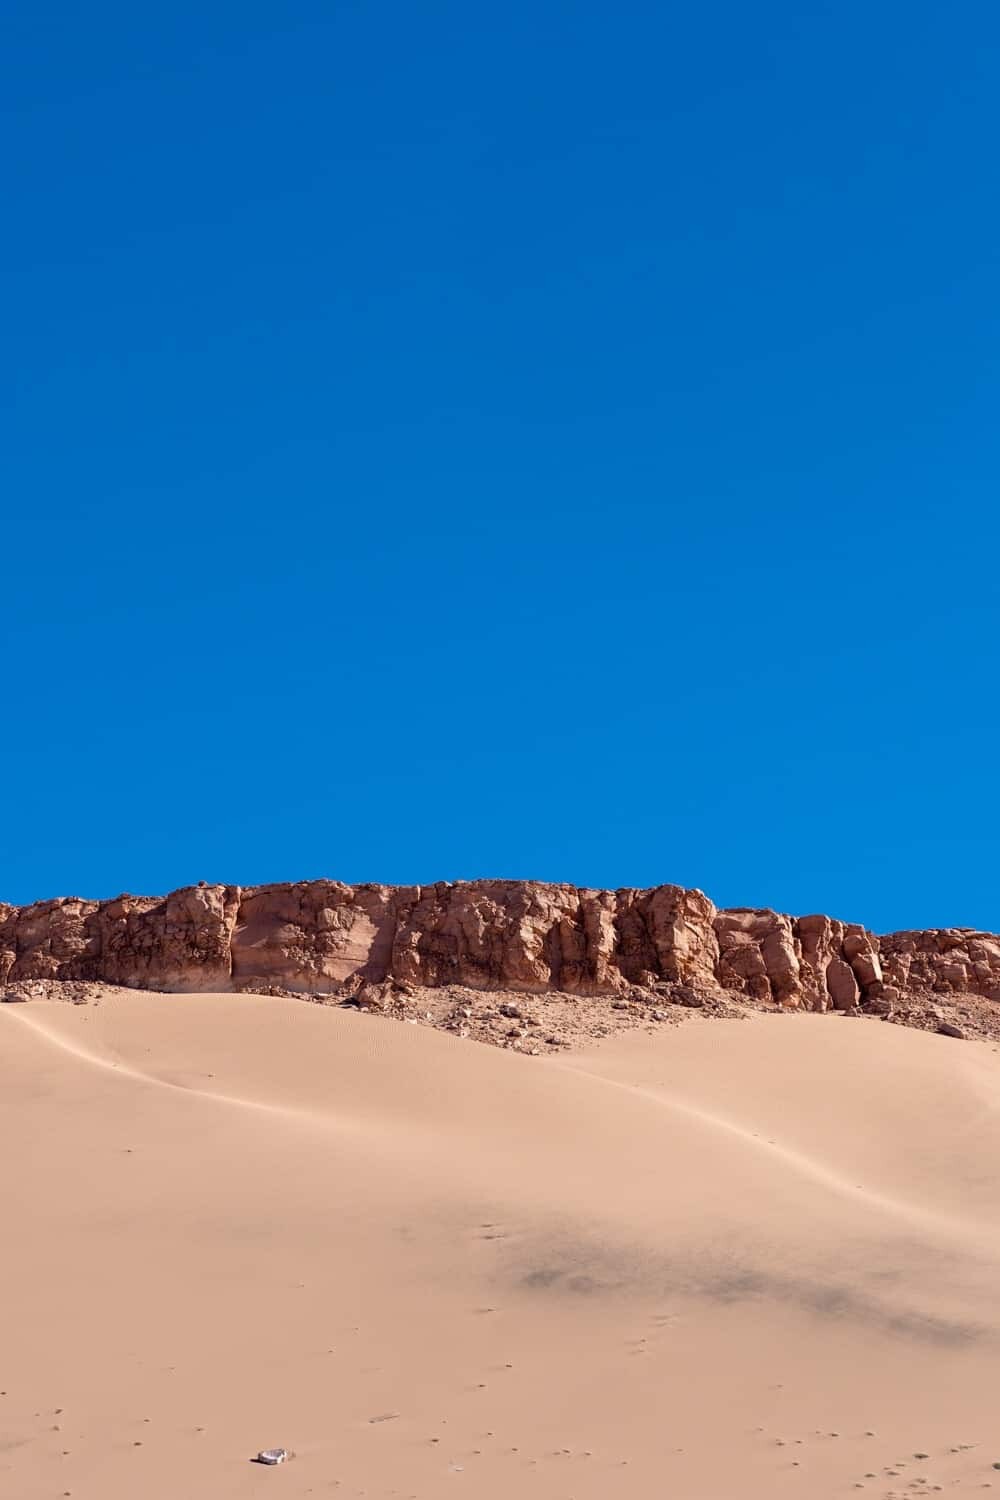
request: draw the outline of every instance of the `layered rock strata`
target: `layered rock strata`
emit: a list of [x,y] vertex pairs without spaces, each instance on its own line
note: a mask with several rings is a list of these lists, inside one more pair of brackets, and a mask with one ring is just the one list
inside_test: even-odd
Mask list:
[[616,997],[642,991],[691,1004],[727,994],[789,1009],[891,1012],[901,1004],[938,995],[972,995],[1000,1005],[1000,937],[967,929],[941,929],[876,936],[861,926],[818,915],[794,917],[762,909],[717,909],[704,893],[675,886],[608,891],[534,882],[489,880],[400,887],[319,881],[250,887],[199,884],[161,898],[122,896],[104,902],[68,897],[19,908],[0,904],[0,983],[37,979],[90,981],[168,991],[206,991],[271,987],[317,994],[338,994],[387,983]]

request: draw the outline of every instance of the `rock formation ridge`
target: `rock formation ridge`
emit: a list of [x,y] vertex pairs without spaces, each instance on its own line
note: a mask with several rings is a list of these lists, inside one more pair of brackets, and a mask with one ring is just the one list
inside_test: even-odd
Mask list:
[[405,985],[634,997],[638,992],[691,1004],[726,993],[789,1009],[864,1011],[886,1014],[915,997],[970,995],[1000,1004],[1000,936],[962,928],[875,935],[861,926],[818,915],[793,917],[765,909],[718,909],[701,891],[674,886],[606,891],[527,881],[484,880],[405,887],[319,881],[247,887],[199,884],[159,897],[120,896],[103,902],[66,897],[18,908],[0,903],[0,984],[28,980],[83,980],[166,991],[206,991],[271,987],[316,994],[347,994],[392,982]]

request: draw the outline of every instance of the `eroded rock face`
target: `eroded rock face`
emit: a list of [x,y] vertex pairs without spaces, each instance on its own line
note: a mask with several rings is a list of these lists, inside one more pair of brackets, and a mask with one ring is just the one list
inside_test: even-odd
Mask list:
[[318,993],[331,992],[353,976],[380,980],[388,976],[398,908],[406,903],[403,889],[372,885],[353,887],[328,880],[247,888],[242,891],[231,946],[231,973],[235,986],[253,983],[274,985]]
[[756,1000],[792,1008],[824,1011],[831,1008],[848,1011],[874,1003],[882,994],[882,974],[878,951],[879,939],[857,924],[846,924],[819,914],[794,918],[768,910],[734,909],[719,912],[715,923],[720,943],[719,980],[727,990],[742,990]]
[[976,995],[1000,1004],[1000,937],[965,928],[898,933],[879,938],[861,927],[817,914],[796,918],[760,908],[718,910],[704,893],[675,886],[608,891],[534,882],[487,880],[416,887],[356,886],[324,880],[246,888],[203,884],[178,890],[163,898],[123,896],[101,902],[66,897],[21,908],[0,904],[0,983],[48,979],[90,981],[173,991],[274,987],[320,994],[392,984],[621,997],[661,995],[689,1005],[727,994],[789,1009],[891,1012],[901,1002],[947,993]]
[[901,993],[931,993],[944,994],[955,992],[975,994],[1000,1003],[1000,936],[971,929],[950,928],[894,933],[879,939],[886,986]]
[[230,988],[232,968],[232,940],[240,903],[239,887],[208,885],[183,888],[162,899],[123,896],[101,905],[97,916],[98,948],[95,961],[100,979],[135,988],[160,988],[176,991]]

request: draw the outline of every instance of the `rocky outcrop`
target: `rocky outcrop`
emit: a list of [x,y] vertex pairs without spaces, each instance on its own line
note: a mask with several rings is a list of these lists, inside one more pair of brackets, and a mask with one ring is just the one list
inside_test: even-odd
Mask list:
[[884,993],[888,1004],[913,993],[945,995],[952,993],[976,994],[1000,1004],[1000,936],[969,929],[948,928],[894,933],[880,939],[880,951],[885,973]]
[[22,908],[0,907],[0,979],[95,979],[122,986],[171,990],[229,988],[231,981],[231,945],[240,899],[240,888],[205,885],[181,889],[163,898],[121,896],[105,903],[65,898]]
[[172,991],[273,987],[322,995],[355,992],[362,986],[407,985],[619,997],[640,993],[688,1004],[728,995],[789,1009],[891,1012],[902,1004],[943,994],[976,996],[1000,1005],[1000,938],[964,928],[875,936],[861,926],[818,915],[794,917],[763,909],[717,909],[702,892],[675,886],[608,891],[534,882],[484,880],[402,888],[317,881],[246,888],[201,884],[159,898],[124,896],[102,902],[65,898],[19,908],[0,904],[0,983],[34,980],[92,981]]

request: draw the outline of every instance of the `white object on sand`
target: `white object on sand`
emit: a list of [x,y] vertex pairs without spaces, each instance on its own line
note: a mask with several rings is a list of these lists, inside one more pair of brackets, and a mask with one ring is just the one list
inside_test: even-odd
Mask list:
[[257,1456],[257,1462],[267,1465],[273,1465],[284,1463],[288,1457],[288,1453],[286,1449],[278,1447],[261,1450]]

